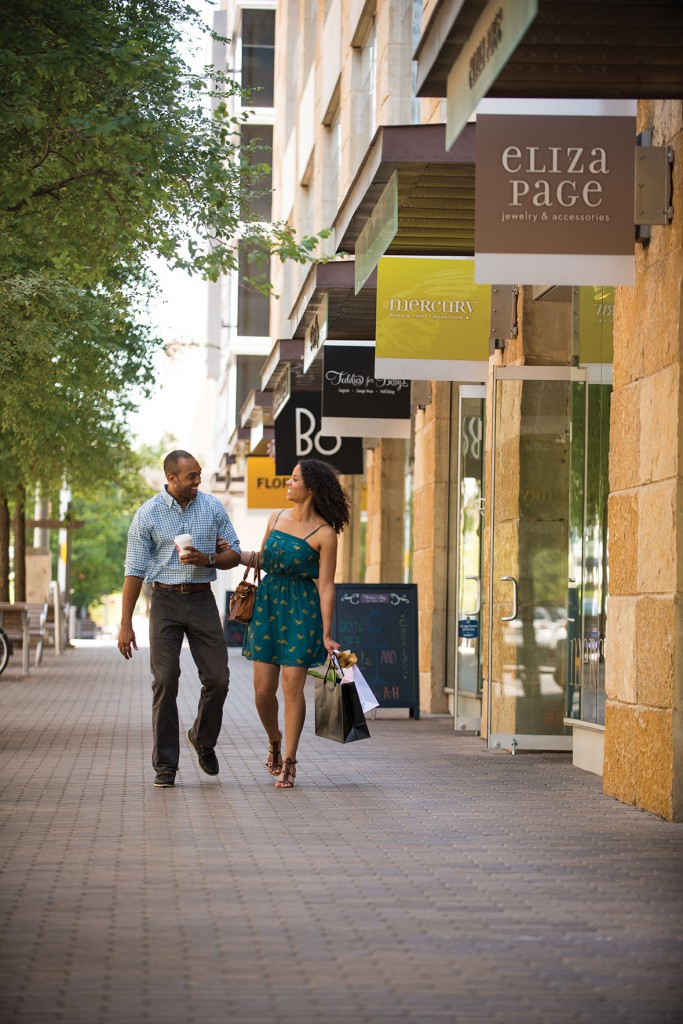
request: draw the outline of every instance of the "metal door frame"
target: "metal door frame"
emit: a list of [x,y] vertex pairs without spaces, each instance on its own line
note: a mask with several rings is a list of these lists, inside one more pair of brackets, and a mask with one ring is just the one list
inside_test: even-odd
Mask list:
[[492,701],[493,606],[494,563],[495,531],[494,531],[496,495],[495,489],[496,477],[497,411],[497,382],[506,380],[587,382],[587,369],[570,366],[506,366],[493,368],[492,386],[491,449],[491,483],[489,517],[489,568],[488,593],[487,682],[487,748],[510,749],[514,755],[516,749],[572,751],[573,736],[543,736],[532,734],[491,734]]

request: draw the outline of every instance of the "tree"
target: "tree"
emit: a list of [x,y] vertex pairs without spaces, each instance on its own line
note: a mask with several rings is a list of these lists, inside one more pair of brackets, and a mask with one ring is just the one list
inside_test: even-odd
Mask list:
[[144,449],[129,456],[130,470],[124,481],[101,480],[96,490],[91,487],[84,492],[77,490],[72,495],[73,518],[83,520],[84,526],[74,533],[72,551],[72,604],[88,608],[99,603],[104,596],[120,591],[123,575],[128,531],[133,513],[140,504],[152,495],[153,491],[145,482],[142,470],[151,465],[158,466],[163,458],[163,452]]
[[[86,286],[98,285],[114,271],[136,266],[153,252],[174,265],[214,278],[236,267],[234,240],[241,233],[258,252],[307,261],[318,241],[315,236],[297,241],[287,225],[243,224],[242,214],[264,168],[240,148],[239,129],[244,117],[231,117],[224,99],[240,90],[231,78],[208,68],[209,82],[192,72],[177,52],[183,28],[200,22],[197,12],[178,0],[5,0],[0,34],[1,148],[6,157],[0,170],[1,255],[4,266],[28,260]],[[207,107],[208,94],[222,98],[211,112]]]
[[[0,351],[0,504],[23,486],[53,489],[63,478],[78,487],[99,476],[122,477],[128,443],[125,416],[131,406],[133,387],[150,385],[152,352],[159,341],[142,324],[142,304],[154,283],[148,268],[150,255],[212,279],[237,266],[235,239],[243,237],[256,257],[309,261],[318,241],[315,236],[298,239],[285,223],[268,227],[240,220],[264,168],[239,149],[240,118],[230,117],[225,99],[239,87],[228,77],[211,71],[208,80],[191,72],[177,49],[183,30],[201,21],[195,10],[178,0],[5,0],[0,28]],[[268,289],[267,281],[256,276],[257,286]],[[207,97],[218,99],[210,111]]]

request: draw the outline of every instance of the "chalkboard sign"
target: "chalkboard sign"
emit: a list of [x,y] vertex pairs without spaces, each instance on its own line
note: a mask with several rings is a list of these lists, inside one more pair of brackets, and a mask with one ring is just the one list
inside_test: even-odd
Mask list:
[[409,708],[412,717],[419,718],[419,682],[417,584],[336,584],[335,589],[335,614],[332,634],[343,650],[351,650],[357,655],[358,665],[382,708]]

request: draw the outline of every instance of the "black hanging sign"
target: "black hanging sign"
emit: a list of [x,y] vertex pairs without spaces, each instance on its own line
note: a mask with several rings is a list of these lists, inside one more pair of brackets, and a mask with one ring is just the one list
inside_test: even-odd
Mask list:
[[350,650],[356,654],[358,666],[382,708],[408,708],[412,717],[419,718],[419,680],[417,584],[336,584],[335,589],[335,613],[332,634],[343,650]]
[[322,429],[331,434],[338,434],[345,437],[378,437],[409,438],[411,430],[410,380],[402,379],[375,379],[375,346],[373,341],[326,342],[323,351]]
[[300,459],[311,458],[329,462],[340,474],[362,474],[364,469],[362,440],[358,438],[345,439],[339,436],[331,436],[323,433],[321,425],[321,392],[294,392],[274,420],[275,438],[275,475],[289,475]]

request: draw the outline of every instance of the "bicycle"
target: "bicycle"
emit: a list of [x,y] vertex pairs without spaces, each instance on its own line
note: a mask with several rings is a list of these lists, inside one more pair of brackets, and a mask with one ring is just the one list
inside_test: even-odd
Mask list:
[[0,676],[6,667],[12,652],[11,642],[9,638],[2,628],[0,626]]

